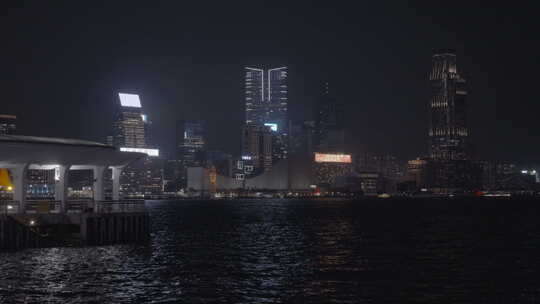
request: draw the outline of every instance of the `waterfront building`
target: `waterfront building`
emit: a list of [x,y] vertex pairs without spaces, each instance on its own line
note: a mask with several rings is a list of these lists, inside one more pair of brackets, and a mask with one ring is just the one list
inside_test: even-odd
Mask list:
[[380,173],[382,177],[394,180],[398,180],[404,177],[406,169],[404,163],[400,162],[395,156],[391,155],[384,154],[380,155],[376,155],[368,153],[359,153],[356,157],[355,165],[355,169],[359,172],[375,172]]
[[0,114],[0,135],[11,135],[15,134],[16,130],[16,123],[17,117],[14,115]]
[[272,131],[272,158],[274,163],[282,159],[286,159],[288,154],[289,135],[288,116],[288,100],[287,67],[281,67],[264,70],[259,68],[245,67],[245,124],[252,126],[268,126]]
[[176,135],[177,157],[181,162],[184,167],[197,167],[203,165],[205,154],[204,156],[205,142],[205,121],[199,120],[181,120],[177,122]]
[[471,160],[469,137],[470,133],[467,121],[467,84],[465,78],[458,73],[455,51],[444,49],[435,51],[432,57],[432,68],[429,78],[431,86],[431,96],[429,100],[429,146],[424,185],[431,191],[445,193],[477,189],[482,187],[481,183],[482,167]]
[[242,151],[241,162],[237,164],[242,167],[247,166],[246,171],[249,174],[255,174],[262,171],[268,171],[272,167],[273,153],[273,131],[270,126],[258,125],[245,125],[242,131]]
[[210,150],[206,152],[206,167],[211,168],[209,167],[214,167],[217,173],[226,176],[232,176],[233,166],[233,157],[231,154],[218,150]]
[[527,190],[531,191],[536,189],[539,187],[538,182],[540,181],[539,176],[539,172],[535,169],[524,169],[513,162],[507,161],[478,161],[476,162],[482,169],[482,189],[489,191],[512,191]]
[[468,145],[469,131],[467,123],[467,105],[466,101],[467,93],[467,89],[466,80],[459,74],[457,69],[456,54],[454,50],[437,50],[432,57],[432,70],[429,76],[431,87],[431,97],[429,101],[429,154],[432,159],[439,160],[464,160],[470,158]]
[[348,154],[334,153],[331,154],[327,153],[316,153],[314,155],[314,167],[315,185],[328,188],[334,187],[337,178],[341,176],[348,176],[353,170],[352,155]]
[[119,102],[113,124],[112,145],[116,147],[137,148],[147,148],[147,127],[144,122],[141,103],[139,95],[138,94],[118,93]]
[[107,144],[116,147],[119,151],[126,152],[134,152],[143,153],[147,155],[144,159],[140,159],[136,162],[131,164],[124,169],[121,174],[121,190],[122,195],[130,197],[141,197],[145,195],[156,195],[163,191],[163,170],[164,168],[163,159],[159,157],[159,149],[150,148],[149,143],[150,137],[149,135],[150,121],[148,117],[142,110],[142,106],[139,94],[119,93],[116,114],[113,124],[113,135],[107,138]]
[[407,164],[407,179],[414,182],[414,188],[419,189],[426,188],[427,186],[426,169],[428,161],[426,159],[418,158],[413,160],[409,160]]
[[187,184],[187,168],[203,166],[205,161],[205,147],[206,143],[205,138],[205,121],[201,120],[182,120],[177,121],[176,130],[176,158],[178,161],[178,167],[176,172],[180,175],[176,175],[177,185],[178,189],[185,188]]

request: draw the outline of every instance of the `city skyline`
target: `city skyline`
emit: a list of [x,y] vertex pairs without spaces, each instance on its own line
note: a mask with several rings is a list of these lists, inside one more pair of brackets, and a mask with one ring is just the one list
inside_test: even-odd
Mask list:
[[[271,23],[260,21],[259,32],[267,37],[250,44],[251,48],[243,50],[248,33],[239,34],[220,50],[214,50],[221,39],[202,30],[194,32],[201,37],[192,48],[177,52],[184,44],[165,39],[165,33],[174,34],[173,28],[153,24],[138,38],[143,28],[137,27],[127,31],[128,36],[114,35],[122,32],[125,26],[142,14],[127,8],[132,13],[110,28],[109,36],[101,25],[82,34],[85,42],[73,41],[72,52],[42,40],[42,34],[50,33],[58,22],[47,18],[48,26],[20,33],[3,53],[16,59],[7,65],[7,71],[24,77],[15,77],[3,83],[8,100],[17,100],[10,111],[19,118],[18,127],[21,134],[60,137],[72,137],[100,141],[108,134],[115,91],[123,90],[142,94],[154,127],[152,132],[158,146],[168,149],[174,146],[170,134],[177,119],[204,119],[208,121],[208,142],[210,146],[236,154],[240,146],[238,134],[242,124],[242,69],[246,66],[288,66],[290,75],[289,112],[294,113],[293,120],[307,120],[311,114],[304,110],[314,108],[318,81],[328,78],[337,98],[345,102],[348,135],[353,150],[393,153],[405,160],[425,154],[427,111],[425,107],[430,92],[428,74],[432,49],[443,47],[456,48],[464,77],[470,84],[468,100],[474,119],[470,122],[471,140],[477,147],[479,158],[496,159],[535,160],[540,149],[534,129],[538,107],[534,102],[530,76],[535,63],[526,64],[512,44],[499,45],[501,40],[490,33],[496,32],[506,38],[521,33],[512,41],[524,43],[531,52],[538,46],[522,37],[528,35],[520,30],[525,24],[504,26],[496,23],[496,8],[486,10],[486,25],[477,24],[473,16],[480,8],[472,6],[469,13],[434,4],[421,9],[438,19],[442,25],[428,30],[423,27],[427,22],[421,15],[415,22],[396,17],[397,10],[385,11],[386,7],[370,7],[371,12],[383,14],[380,22],[367,15],[352,19],[345,7],[329,9],[316,5],[298,28],[289,27],[297,23],[293,12],[299,13],[300,5],[289,7],[284,15],[282,28],[290,28],[290,32],[272,32]],[[371,21],[375,33],[348,41],[342,39]],[[122,7],[118,4],[106,12],[92,8],[104,21],[111,20]],[[406,39],[398,37],[375,39],[403,27],[401,31],[424,40]],[[485,46],[476,43],[475,35],[468,33],[471,26],[476,29],[489,41]],[[312,47],[321,36],[333,47],[319,50]],[[144,11],[154,21],[166,11],[157,8]],[[328,14],[327,28],[314,27],[315,21],[324,14]],[[37,14],[38,9],[14,8],[12,16],[18,16],[22,13]],[[506,23],[527,13],[510,10],[505,17]],[[89,41],[98,41],[96,35],[103,38],[103,43],[80,53]],[[455,12],[460,23],[443,16],[441,8]],[[224,23],[224,31],[235,30],[238,26],[218,16]],[[50,18],[75,9],[69,6],[50,13]],[[58,32],[59,37],[68,37],[72,30],[67,28]],[[125,42],[131,52],[124,52],[116,37]],[[20,64],[33,53],[33,65]],[[353,26],[348,30],[340,17],[350,21]],[[23,19],[3,21],[18,26]],[[280,10],[276,7],[266,10],[265,15]],[[56,67],[54,71],[46,67],[53,61]],[[76,25],[75,14],[67,19]],[[212,84],[212,90],[204,90],[205,84]],[[173,25],[178,21],[164,21],[165,25]],[[305,39],[294,39],[303,31]],[[197,54],[192,51],[195,46],[203,51]],[[335,39],[324,33],[338,33]],[[336,56],[334,49],[340,49],[341,56]],[[51,118],[60,123],[50,123]]]

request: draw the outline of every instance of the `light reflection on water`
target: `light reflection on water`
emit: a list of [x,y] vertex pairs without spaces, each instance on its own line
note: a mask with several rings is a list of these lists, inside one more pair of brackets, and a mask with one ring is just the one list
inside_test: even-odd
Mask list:
[[540,299],[540,284],[537,279],[540,269],[540,225],[537,201],[434,201],[378,200],[362,202],[332,201],[271,201],[149,202],[152,221],[152,238],[147,246],[135,245],[27,250],[15,253],[0,253],[0,303],[76,303],[83,302],[106,303],[209,303],[377,303],[537,303]]

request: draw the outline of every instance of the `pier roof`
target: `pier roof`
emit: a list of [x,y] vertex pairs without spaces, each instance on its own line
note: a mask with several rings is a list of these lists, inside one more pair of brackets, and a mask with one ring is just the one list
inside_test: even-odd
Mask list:
[[56,138],[27,136],[9,135],[0,135],[0,168],[8,168],[22,164],[45,165],[99,166],[124,166],[145,156],[145,154],[128,152],[120,152],[116,148],[100,143],[90,141],[74,139]]

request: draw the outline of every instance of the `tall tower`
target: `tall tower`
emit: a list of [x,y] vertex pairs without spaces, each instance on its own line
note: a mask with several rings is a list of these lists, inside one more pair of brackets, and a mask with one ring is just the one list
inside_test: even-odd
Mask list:
[[177,122],[176,135],[178,159],[181,160],[183,167],[193,167],[202,166],[203,158],[203,154],[205,146],[205,121],[199,120],[181,120]]
[[469,130],[467,126],[466,99],[467,95],[466,80],[458,74],[456,63],[456,56],[455,51],[449,50],[437,50],[432,57],[432,70],[429,77],[432,91],[429,103],[429,154],[432,159],[441,160],[464,160],[469,159],[468,146],[468,142]]
[[252,165],[256,172],[256,173],[271,169],[272,164],[273,144],[272,138],[273,132],[269,126],[253,125],[245,125],[242,131],[242,158],[249,161],[247,162]]
[[257,68],[245,67],[245,85],[246,125],[261,126],[268,126],[272,131],[272,157],[274,161],[281,159],[287,158],[288,148],[288,125],[287,106],[288,104],[287,67],[280,67],[266,70]]
[[319,150],[330,152],[340,152],[344,147],[345,138],[344,131],[344,112],[343,105],[336,100],[330,93],[328,82],[325,81],[317,109],[316,122],[316,145]]
[[138,148],[147,148],[147,139],[146,133],[147,127],[145,123],[146,117],[141,110],[141,104],[139,95],[135,94],[118,93],[120,105],[117,111],[115,119],[113,123],[113,130],[112,143],[115,147]]

